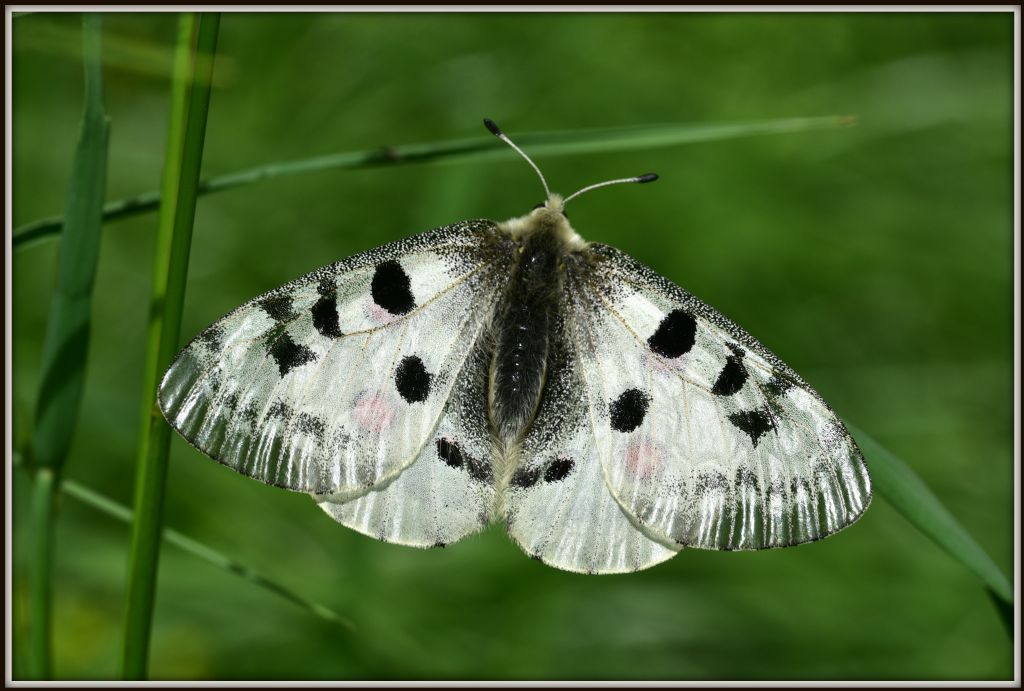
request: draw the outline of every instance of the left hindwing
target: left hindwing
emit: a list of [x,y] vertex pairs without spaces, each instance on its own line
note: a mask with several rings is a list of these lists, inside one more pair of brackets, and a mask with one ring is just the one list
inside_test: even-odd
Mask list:
[[712,549],[754,549],[791,545],[822,538],[856,521],[870,503],[870,482],[862,455],[838,417],[808,384],[751,336],[701,301],[614,248],[592,244],[583,254],[585,260],[567,271],[566,290],[570,303],[568,318],[578,357],[594,438],[608,488],[624,511],[650,531],[682,545]]

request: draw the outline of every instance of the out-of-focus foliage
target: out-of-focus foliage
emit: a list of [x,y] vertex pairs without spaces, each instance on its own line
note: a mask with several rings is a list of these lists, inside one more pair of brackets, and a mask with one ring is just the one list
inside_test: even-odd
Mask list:
[[[593,181],[654,170],[663,178],[654,185],[603,190],[573,203],[572,223],[586,238],[617,245],[725,312],[803,374],[842,414],[910,464],[1005,572],[1012,572],[1012,17],[1007,14],[780,14],[225,15],[206,140],[204,175],[331,152],[478,135],[480,117],[491,116],[510,132],[686,121],[711,122],[838,114],[856,115],[858,127],[617,153],[537,158],[553,187],[567,193]],[[421,551],[379,543],[337,526],[305,497],[260,485],[218,466],[178,439],[172,446],[166,522],[352,618],[358,632],[348,633],[222,570],[170,549],[162,558],[151,663],[154,678],[486,678],[800,679],[1011,678],[1013,645],[979,582],[878,499],[857,525],[819,544],[757,553],[682,552],[667,564],[630,576],[592,577],[556,572],[522,556],[497,528],[443,550]],[[199,201],[182,336],[186,339],[236,304],[302,273],[371,246],[462,218],[517,216],[541,199],[539,184],[524,163],[506,159],[297,176],[204,197]],[[155,215],[114,222],[105,230],[94,297],[89,381],[66,475],[129,504]],[[48,38],[76,28],[79,17],[36,13],[14,21],[14,225],[61,210],[80,116],[81,65]],[[55,593],[55,673],[60,677],[110,677],[116,672],[129,534],[122,524],[67,501],[58,518]],[[147,48],[145,70],[127,58],[106,66],[106,108],[116,127],[110,143],[108,198],[126,197],[159,187],[169,86],[151,60],[165,54],[169,72],[175,17],[151,14],[106,16],[104,39]],[[21,250],[14,258],[14,402],[21,421],[33,408],[55,266],[54,243]],[[15,570],[15,635],[21,632],[22,572]],[[27,502],[15,494],[16,527]]]

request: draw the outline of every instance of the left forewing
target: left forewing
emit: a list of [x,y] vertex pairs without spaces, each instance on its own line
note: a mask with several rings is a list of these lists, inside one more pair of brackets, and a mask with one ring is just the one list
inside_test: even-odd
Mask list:
[[261,482],[320,495],[355,496],[394,479],[419,456],[438,425],[463,366],[488,321],[506,273],[506,258],[490,222],[466,222],[377,248],[302,277],[240,307],[204,331],[181,352],[166,373],[159,390],[159,404],[169,423],[197,448],[222,463]]

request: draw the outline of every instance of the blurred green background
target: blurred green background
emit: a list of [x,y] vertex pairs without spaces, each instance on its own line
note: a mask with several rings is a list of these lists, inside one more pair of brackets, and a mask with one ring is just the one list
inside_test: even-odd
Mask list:
[[[725,122],[796,116],[855,114],[857,127],[616,153],[537,158],[553,188],[566,193],[598,180],[656,170],[657,185],[608,189],[574,203],[572,223],[584,237],[621,247],[733,318],[800,372],[845,417],[909,462],[1007,574],[1013,572],[1012,327],[1012,14],[252,14],[224,16],[203,168],[206,177],[268,162],[378,146],[482,135],[481,116],[493,117],[509,133],[669,122]],[[525,557],[497,528],[443,550],[423,551],[380,543],[336,525],[306,497],[259,485],[214,463],[174,438],[165,522],[343,613],[358,625],[353,635],[246,581],[167,546],[162,557],[151,662],[153,678],[427,679],[1007,679],[1013,676],[1013,642],[978,579],[910,527],[880,496],[858,525],[821,543],[758,553],[683,552],[665,564],[634,575],[596,577],[557,572]],[[203,197],[197,211],[182,341],[250,297],[351,253],[464,218],[517,216],[542,199],[539,184],[524,162],[508,159],[300,175]],[[84,407],[65,475],[129,505],[131,501],[155,214],[109,224],[103,236]],[[13,214],[15,226],[62,211],[82,104],[79,15],[32,14],[13,20]],[[109,678],[116,674],[123,617],[128,528],[66,497],[59,506],[55,593],[55,665],[58,678]],[[159,187],[176,19],[167,13],[105,16],[106,106],[112,122],[108,199],[135,195]],[[13,390],[16,426],[26,428],[38,386],[42,338],[54,280],[56,242],[19,250],[13,258]],[[25,588],[15,564],[15,660],[20,660]],[[26,502],[15,484],[16,530]]]

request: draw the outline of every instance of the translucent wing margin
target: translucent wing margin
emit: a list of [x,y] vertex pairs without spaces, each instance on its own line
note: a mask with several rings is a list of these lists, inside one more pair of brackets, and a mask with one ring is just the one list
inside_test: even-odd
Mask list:
[[643,527],[678,544],[709,549],[757,549],[797,544],[825,537],[856,521],[872,499],[870,481],[861,452],[837,416],[811,387],[749,334],[701,301],[614,248],[592,244],[582,270],[568,272],[567,290],[575,303],[569,308],[580,350],[581,370],[606,483],[620,506]]
[[512,257],[490,221],[468,221],[389,244],[313,272],[245,304],[206,329],[181,352],[164,377],[159,390],[158,402],[169,423],[198,449],[227,466],[268,484],[320,495],[357,496],[395,477],[418,457],[437,426],[461,369],[491,314]]

